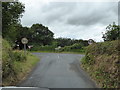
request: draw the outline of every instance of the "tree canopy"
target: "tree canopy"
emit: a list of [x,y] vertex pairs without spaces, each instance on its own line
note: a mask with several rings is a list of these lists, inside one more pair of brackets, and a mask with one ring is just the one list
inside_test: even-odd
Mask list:
[[105,40],[103,41],[109,41],[116,40],[120,39],[120,29],[119,31],[120,27],[120,26],[119,26],[114,23],[113,24],[109,24],[106,28],[107,32],[105,34],[104,33],[102,38]]
[[57,46],[61,46],[62,47],[66,46],[70,46],[76,43],[78,43],[82,45],[83,46],[88,46],[88,41],[86,40],[78,39],[80,40],[75,39],[65,38],[58,38],[54,40],[57,42]]
[[2,5],[2,34],[3,38],[8,38],[6,39],[10,38],[8,39],[13,40],[16,36],[17,28],[15,26],[19,24],[20,24],[20,17],[22,17],[22,14],[24,11],[25,6],[21,3],[19,2],[3,2]]
[[30,29],[32,35],[31,36],[32,42],[35,43],[42,45],[50,45],[51,44],[53,39],[54,33],[47,28],[49,27],[46,27],[41,24],[33,24]]

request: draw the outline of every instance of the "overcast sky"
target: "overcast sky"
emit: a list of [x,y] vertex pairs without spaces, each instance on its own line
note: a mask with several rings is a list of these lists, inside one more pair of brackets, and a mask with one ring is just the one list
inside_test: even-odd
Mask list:
[[[48,2],[48,0],[20,0],[21,2],[25,4],[25,12],[22,17],[21,22],[23,26],[28,26],[28,27],[32,26],[32,24],[40,23],[48,27],[54,34],[54,36],[55,38],[62,37],[76,39],[85,39],[83,40],[93,39],[96,41],[102,41],[102,32],[105,32],[106,30],[106,26],[114,22],[114,20],[117,24],[118,20],[118,3],[116,2]],[[106,0],[102,0],[104,1]]]

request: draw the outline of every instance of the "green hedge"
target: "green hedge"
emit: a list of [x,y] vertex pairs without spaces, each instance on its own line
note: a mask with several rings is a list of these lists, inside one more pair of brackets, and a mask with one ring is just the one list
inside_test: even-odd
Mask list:
[[30,50],[33,51],[55,51],[55,46],[51,46],[45,45],[47,46],[41,46],[37,45],[35,46]]
[[65,52],[67,51],[68,52],[79,52],[84,53],[85,51],[85,46],[84,48],[81,44],[77,43],[75,44],[74,44],[70,46],[66,46],[62,48],[58,51],[62,52],[66,51]]
[[20,81],[30,72],[33,67],[39,60],[36,56],[33,55],[28,52],[27,51],[25,56],[24,51],[15,50],[13,51],[9,43],[7,43],[9,42],[3,39],[2,42],[2,85],[5,86],[10,86],[8,85],[12,86],[15,85]]
[[82,66],[91,76],[96,82],[97,80],[97,83],[100,87],[105,88],[117,88],[119,87],[120,89],[119,85],[120,81],[119,80],[119,75],[120,61],[119,57],[120,49],[120,43],[119,45],[120,40],[116,40],[116,41],[97,43],[92,44],[87,47],[85,57],[81,60],[82,64]]
[[119,50],[120,52],[120,47],[119,42],[120,40],[115,40],[117,41],[108,41],[99,43],[95,43],[91,45],[89,45],[87,49],[86,49],[88,54],[89,53],[91,52],[96,55],[102,54],[106,54],[110,55],[114,53],[118,53]]
[[39,51],[52,52],[74,52],[81,53],[85,53],[85,47],[80,43],[76,43],[70,46],[67,46],[63,47],[58,50],[56,50],[54,49],[58,47],[54,45],[48,45],[44,46],[38,45],[34,45],[34,47],[30,50],[33,51]]

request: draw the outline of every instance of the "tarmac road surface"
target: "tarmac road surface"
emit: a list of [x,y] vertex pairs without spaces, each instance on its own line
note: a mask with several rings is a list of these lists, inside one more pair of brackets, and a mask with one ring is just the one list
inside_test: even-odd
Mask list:
[[54,53],[32,53],[34,54],[40,58],[40,61],[30,74],[27,79],[22,82],[17,86],[22,87],[33,87],[50,88],[97,88],[96,84],[90,79],[86,72],[84,72],[80,66],[80,59],[85,55],[75,54],[70,54]]

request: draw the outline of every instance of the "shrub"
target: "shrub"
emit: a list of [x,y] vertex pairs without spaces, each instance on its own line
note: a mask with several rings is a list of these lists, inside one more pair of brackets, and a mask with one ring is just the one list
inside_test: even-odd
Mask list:
[[61,53],[62,51],[75,52],[80,52],[84,53],[85,51],[85,49],[81,43],[76,43],[70,46],[66,46],[60,49]]
[[94,79],[97,81],[100,86],[100,87],[107,88],[117,88],[120,86],[118,85],[120,82],[118,77],[119,75],[120,61],[118,57],[120,50],[120,46],[118,42],[120,42],[120,40],[115,40],[117,41],[112,41],[97,43],[90,45],[86,48],[86,52],[85,56],[82,60],[81,63],[82,61],[82,66],[88,71],[93,78]]
[[76,43],[72,45],[71,48],[72,49],[80,49],[84,46],[83,45],[79,43]]
[[3,73],[2,74],[3,78],[8,76],[11,72],[13,69],[12,64],[12,60],[11,56],[12,54],[12,50],[9,44],[6,40],[2,40],[2,47],[3,45],[2,50],[2,67]]
[[47,46],[49,45],[43,46],[39,46],[37,45],[30,50],[32,51],[55,51],[55,48],[57,47],[53,46]]
[[112,26],[110,23],[110,25],[106,27],[107,31],[105,34],[104,33],[102,38],[105,40],[103,41],[109,41],[116,40],[120,39],[120,29],[119,31],[120,27],[120,26],[119,26],[114,23],[113,24]]
[[14,51],[13,54],[13,59],[17,61],[25,61],[27,59],[23,51]]
[[100,55],[105,54],[106,54],[110,55],[114,53],[118,53],[119,47],[120,47],[118,42],[120,41],[118,40],[114,41],[109,41],[97,43],[93,44],[88,46],[86,50],[86,53],[91,53],[95,55],[97,55],[102,54]]
[[2,77],[3,81],[9,76],[10,76],[14,77],[16,74],[15,70],[14,69],[14,62],[17,61],[25,61],[26,59],[26,57],[22,51],[12,51],[12,48],[11,48],[9,43],[7,43],[9,42],[3,39],[2,42],[2,47],[3,45],[2,50],[2,69],[3,73],[2,71]]

